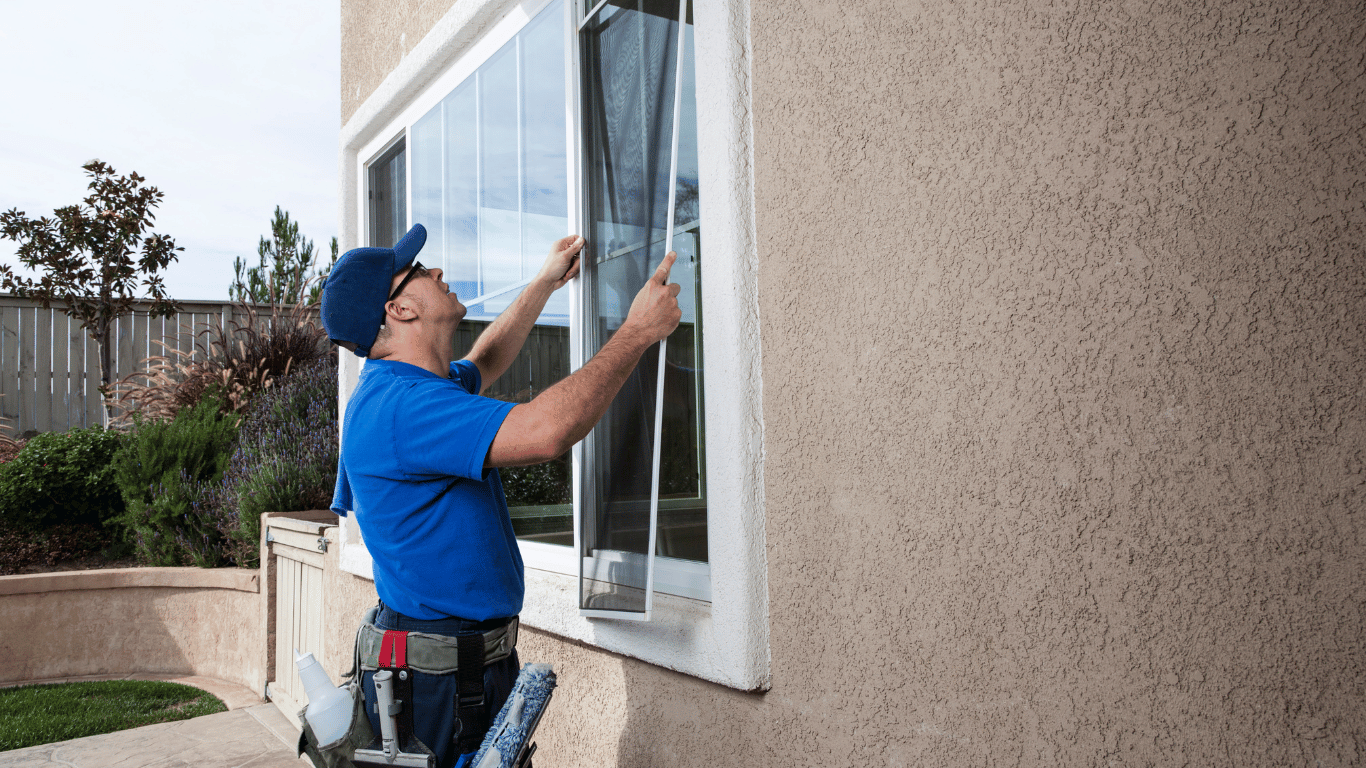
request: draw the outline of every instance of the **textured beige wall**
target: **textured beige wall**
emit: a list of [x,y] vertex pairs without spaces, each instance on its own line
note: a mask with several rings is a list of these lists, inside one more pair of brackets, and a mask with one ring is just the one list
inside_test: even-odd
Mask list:
[[[1362,521],[1366,480],[1366,332],[1363,14],[1359,3],[782,3],[753,4],[755,158],[763,331],[774,702],[784,738],[772,739],[771,765],[810,760],[824,764],[1344,764],[1366,758],[1366,677]],[[846,632],[863,638],[857,659],[842,660]],[[825,669],[838,671],[832,688],[810,684]]]
[[[529,630],[522,658],[556,662],[563,686],[541,732],[542,759],[556,766],[1346,765],[1366,760],[1366,555],[1361,532],[1366,482],[1366,294],[1363,197],[1366,193],[1366,22],[1356,2],[1265,3],[769,2],[752,6],[754,154],[762,332],[773,690],[745,695]],[[378,82],[397,60],[347,50],[346,22],[374,4],[344,0],[344,82]],[[369,19],[395,40],[410,21]]]
[[364,101],[434,25],[454,4],[453,0],[341,0],[341,125],[345,124]]
[[259,579],[254,569],[145,568],[0,577],[0,659],[0,681],[8,682],[103,674],[157,673],[198,675],[239,683],[260,694],[265,682],[265,634],[259,620]]
[[[377,605],[377,595],[373,581],[341,570],[339,562],[340,546],[329,547],[323,579],[325,647],[322,662],[336,681],[353,666],[355,632],[367,610]],[[331,528],[326,535],[335,542],[340,538],[336,528]]]

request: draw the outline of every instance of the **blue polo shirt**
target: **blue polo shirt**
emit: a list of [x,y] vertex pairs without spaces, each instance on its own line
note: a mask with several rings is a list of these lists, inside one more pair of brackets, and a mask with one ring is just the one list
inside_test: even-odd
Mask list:
[[483,468],[489,447],[513,404],[480,396],[480,373],[473,363],[461,360],[450,365],[450,379],[410,364],[383,360],[368,360],[345,411],[336,489],[330,509],[341,516],[353,511],[372,561],[375,583],[380,600],[399,613],[424,620],[455,617],[477,621],[519,614],[524,596],[523,566],[497,470]]

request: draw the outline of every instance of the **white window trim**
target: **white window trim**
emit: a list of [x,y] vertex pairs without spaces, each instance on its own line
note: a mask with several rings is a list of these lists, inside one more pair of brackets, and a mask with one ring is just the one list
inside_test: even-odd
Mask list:
[[[705,348],[710,602],[657,593],[651,622],[583,618],[578,611],[576,568],[571,549],[560,550],[571,563],[559,566],[554,552],[523,544],[527,587],[522,619],[526,625],[742,690],[767,690],[770,681],[764,517],[761,381],[749,86],[749,0],[694,0],[697,113],[708,117],[698,124],[700,207],[707,229],[707,274],[702,286],[702,309],[707,335]],[[547,0],[464,0],[458,1],[357,110],[341,131],[341,250],[360,246],[365,221],[364,164],[401,131],[425,113],[529,21]],[[341,567],[350,573],[373,579],[371,561],[353,521],[343,519]],[[342,408],[356,385],[361,360],[343,353],[339,367]]]

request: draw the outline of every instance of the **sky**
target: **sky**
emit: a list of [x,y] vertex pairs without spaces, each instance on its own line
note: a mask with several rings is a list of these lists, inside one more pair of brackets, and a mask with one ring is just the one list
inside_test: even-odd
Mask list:
[[[163,275],[171,296],[177,300],[226,299],[235,255],[256,264],[258,238],[267,234],[276,205],[286,209],[325,259],[338,226],[337,168],[340,121],[338,0],[235,0],[229,3],[152,0],[119,0],[115,2],[0,0],[0,193],[0,210],[20,209],[33,219],[82,200],[88,193],[83,163],[98,157],[121,174],[136,171],[164,193],[153,231],[169,235],[185,250]],[[0,238],[0,262],[17,267],[16,242]]]

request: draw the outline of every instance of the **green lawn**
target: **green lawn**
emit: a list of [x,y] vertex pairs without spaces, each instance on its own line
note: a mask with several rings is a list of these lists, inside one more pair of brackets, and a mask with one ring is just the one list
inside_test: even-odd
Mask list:
[[32,685],[0,689],[0,751],[4,751],[127,729],[149,724],[187,719],[227,710],[222,701],[210,694],[194,687],[170,682],[119,680]]

